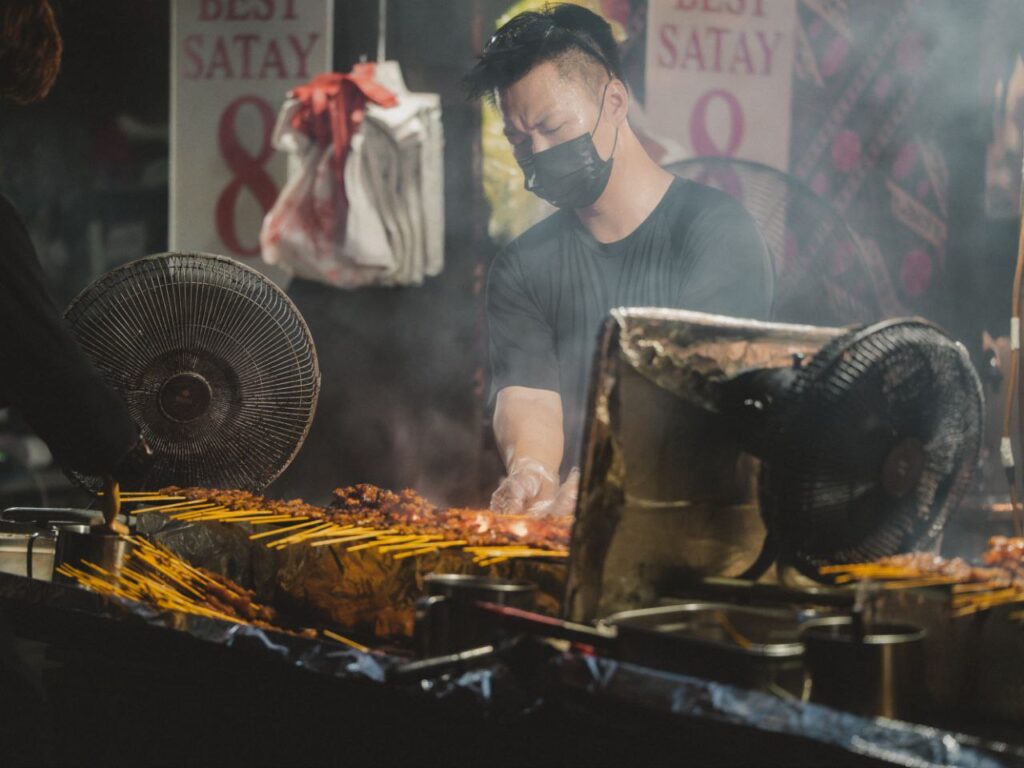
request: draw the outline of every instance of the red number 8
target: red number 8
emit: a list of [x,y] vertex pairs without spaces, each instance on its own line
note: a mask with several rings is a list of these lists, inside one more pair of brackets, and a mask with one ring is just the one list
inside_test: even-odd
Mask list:
[[[215,218],[217,232],[222,241],[237,255],[256,256],[260,251],[259,244],[247,248],[239,240],[236,221],[236,203],[243,187],[247,188],[257,201],[264,215],[270,210],[277,198],[277,187],[264,166],[272,154],[271,135],[275,119],[274,112],[266,101],[256,96],[251,95],[241,97],[232,102],[223,113],[218,126],[218,143],[224,160],[234,176],[222,191],[216,203]],[[246,105],[255,106],[263,125],[262,139],[259,151],[255,156],[248,153],[239,140],[236,130],[236,122],[239,110]]]
[[[735,95],[725,89],[714,89],[703,94],[693,107],[690,123],[690,142],[696,157],[734,157],[742,142],[745,126],[743,109]],[[708,129],[708,114],[711,104],[717,100],[723,100],[729,112],[729,132],[725,146],[721,147]],[[731,169],[722,167],[705,170],[696,180],[700,182],[711,180],[724,191],[738,199],[742,199],[741,181]]]

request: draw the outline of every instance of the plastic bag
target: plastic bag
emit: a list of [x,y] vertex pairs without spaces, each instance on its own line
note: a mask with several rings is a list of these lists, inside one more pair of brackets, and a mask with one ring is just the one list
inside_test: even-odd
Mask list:
[[374,201],[367,194],[364,179],[364,138],[360,130],[367,100],[387,106],[395,104],[395,95],[373,82],[373,65],[360,65],[349,75],[327,73],[294,90],[280,111],[272,139],[274,147],[289,154],[289,173],[287,182],[263,222],[260,237],[263,260],[297,276],[347,289],[376,283],[395,270],[395,259]]

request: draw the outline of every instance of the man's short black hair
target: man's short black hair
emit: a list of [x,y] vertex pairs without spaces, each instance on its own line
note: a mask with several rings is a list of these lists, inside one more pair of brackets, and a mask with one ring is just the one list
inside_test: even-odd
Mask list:
[[511,19],[492,36],[474,67],[464,81],[469,98],[493,97],[495,93],[516,83],[537,65],[549,61],[555,61],[563,71],[567,68],[585,72],[594,69],[623,80],[618,49],[609,24],[600,16],[578,5],[563,2],[538,12],[524,12]]

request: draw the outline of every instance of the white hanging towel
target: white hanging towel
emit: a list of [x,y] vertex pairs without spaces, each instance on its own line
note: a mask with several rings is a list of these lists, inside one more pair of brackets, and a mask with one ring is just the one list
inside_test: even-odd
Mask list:
[[389,140],[388,151],[387,167],[399,169],[397,178],[389,178],[386,184],[392,201],[391,214],[394,218],[392,228],[402,234],[400,244],[393,243],[396,255],[397,269],[392,285],[421,284],[425,276],[435,276],[442,271],[444,263],[444,187],[443,156],[444,146],[440,95],[410,92],[406,86],[398,62],[388,61],[378,65],[376,73],[379,82],[398,96],[398,106],[387,109],[368,104],[364,129],[380,133]]

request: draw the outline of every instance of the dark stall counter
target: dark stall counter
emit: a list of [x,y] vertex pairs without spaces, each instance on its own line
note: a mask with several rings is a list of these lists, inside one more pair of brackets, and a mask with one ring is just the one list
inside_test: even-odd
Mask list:
[[387,671],[403,659],[194,616],[153,612],[142,606],[121,604],[79,588],[0,574],[3,666],[9,670],[11,657],[28,649],[34,656],[19,683],[2,694],[17,705],[0,738],[4,766],[25,765],[441,765],[831,765],[979,766],[1024,765],[1024,750],[936,729],[883,720],[872,720],[695,678],[688,678],[576,653],[560,654],[533,644],[522,644],[500,661],[419,683],[387,683]]

